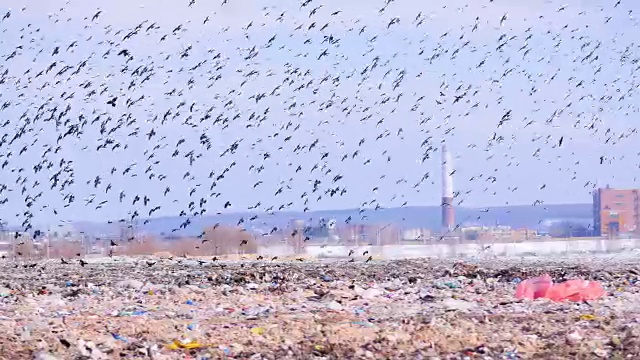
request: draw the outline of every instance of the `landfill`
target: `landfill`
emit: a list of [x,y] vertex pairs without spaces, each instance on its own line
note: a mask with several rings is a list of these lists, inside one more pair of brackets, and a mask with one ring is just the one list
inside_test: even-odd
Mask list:
[[[532,259],[503,259],[360,261],[211,261],[187,262],[173,259],[146,258],[62,263],[58,261],[2,263],[0,275],[0,359],[112,359],[116,358],[159,359],[581,359],[617,359],[640,358],[640,261],[633,259]],[[605,296],[591,301],[553,301],[543,298],[532,300],[515,298],[515,290],[521,281],[548,273],[555,283],[573,279],[598,281],[606,291]]]

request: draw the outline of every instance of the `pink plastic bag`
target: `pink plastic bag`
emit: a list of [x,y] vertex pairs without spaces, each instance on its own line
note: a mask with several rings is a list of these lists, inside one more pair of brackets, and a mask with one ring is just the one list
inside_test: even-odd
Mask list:
[[579,280],[569,280],[558,284],[554,284],[550,276],[546,273],[545,275],[528,279],[517,285],[515,297],[519,299],[528,299],[547,298],[553,301],[582,301],[595,300],[607,294],[600,283],[595,281]]
[[547,273],[545,275],[538,277],[527,279],[519,283],[516,289],[516,298],[521,299],[534,299],[547,297],[547,293],[552,286],[553,286],[553,282],[551,278]]
[[604,296],[606,292],[599,282],[583,280],[569,280],[562,283],[554,285],[547,294],[548,298],[554,301],[563,301],[567,300],[576,302],[594,300]]

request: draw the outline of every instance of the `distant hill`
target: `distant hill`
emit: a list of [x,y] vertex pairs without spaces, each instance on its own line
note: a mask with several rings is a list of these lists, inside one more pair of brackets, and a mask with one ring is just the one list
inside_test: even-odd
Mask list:
[[[414,206],[409,207],[368,210],[361,214],[358,209],[332,210],[306,212],[279,212],[272,214],[247,212],[243,213],[231,213],[191,218],[191,225],[185,229],[173,232],[185,219],[178,217],[167,217],[151,218],[147,224],[142,224],[144,219],[139,220],[138,231],[158,235],[197,236],[204,228],[218,224],[235,226],[241,217],[246,221],[241,225],[248,229],[267,231],[273,227],[287,227],[293,219],[303,219],[310,225],[319,223],[321,219],[336,219],[339,225],[351,216],[351,224],[383,224],[392,223],[402,228],[427,228],[435,230],[440,229],[440,206]],[[516,228],[526,228],[537,229],[541,220],[556,219],[574,219],[589,220],[593,217],[591,204],[564,204],[536,206],[525,205],[482,208],[456,208],[456,220],[460,223],[474,223],[480,225],[506,225]],[[87,222],[77,222],[72,225],[78,231],[83,231],[88,234],[115,235],[119,233],[119,224]],[[249,222],[248,219],[254,215],[259,215],[256,220]],[[367,217],[361,219],[362,214]]]

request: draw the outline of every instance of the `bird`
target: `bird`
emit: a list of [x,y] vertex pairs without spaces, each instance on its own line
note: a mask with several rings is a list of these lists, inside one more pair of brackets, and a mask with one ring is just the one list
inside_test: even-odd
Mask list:
[[[437,7],[429,17],[419,5],[407,14],[412,24],[393,12],[393,0],[382,5],[364,4],[362,10],[376,10],[375,18],[363,18],[334,4],[303,0],[299,6],[268,7],[244,14],[240,22],[224,25],[228,0],[211,5],[216,11],[200,12],[202,3],[191,0],[174,4],[167,11],[193,17],[173,24],[154,23],[133,13],[131,28],[123,29],[98,8],[76,10],[83,15],[69,17],[65,8],[52,11],[46,22],[21,26],[36,10],[8,11],[0,18],[0,148],[0,163],[4,176],[0,181],[0,218],[40,239],[34,224],[84,217],[110,225],[110,236],[120,236],[118,253],[125,252],[144,231],[151,236],[194,240],[190,251],[211,255],[218,250],[196,235],[209,228],[239,231],[230,249],[260,242],[261,238],[292,242],[283,219],[295,211],[317,222],[315,210],[348,205],[358,211],[334,212],[339,234],[388,215],[396,206],[407,212],[413,200],[438,190],[431,174],[440,140],[458,149],[464,165],[447,173],[452,177],[465,177],[454,197],[456,203],[510,201],[516,196],[523,203],[541,205],[578,180],[584,198],[596,176],[614,166],[637,167],[636,155],[627,147],[639,136],[632,120],[639,107],[632,101],[637,94],[636,46],[629,34],[637,26],[620,1],[586,11],[564,5],[535,16],[498,7],[492,2],[485,8],[469,3],[463,8]],[[419,226],[398,215],[394,229]],[[317,237],[304,234],[304,246],[313,246]],[[431,26],[428,39],[421,36],[418,27]],[[486,225],[492,220],[477,214],[472,217]],[[446,18],[456,25],[442,26],[437,18]],[[599,157],[599,169],[586,168],[584,163],[595,163]],[[109,257],[118,245],[110,239]],[[418,167],[408,165],[409,158],[420,162]],[[136,44],[156,44],[144,50]]]

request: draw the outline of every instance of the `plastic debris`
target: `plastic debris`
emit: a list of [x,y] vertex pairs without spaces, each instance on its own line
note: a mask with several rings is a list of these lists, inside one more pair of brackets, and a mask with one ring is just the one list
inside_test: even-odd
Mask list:
[[138,310],[136,311],[122,311],[116,314],[120,317],[133,316],[142,316],[147,314],[148,312],[146,311]]
[[528,279],[519,283],[516,289],[516,298],[521,299],[529,299],[546,298],[555,301],[575,301],[573,302],[594,300],[603,297],[606,293],[601,284],[595,281],[581,280],[568,280],[562,283],[554,284],[550,276],[546,273],[545,275]]
[[547,293],[549,289],[553,286],[553,282],[551,277],[547,273],[545,275],[524,280],[519,283],[516,288],[516,292],[515,296],[519,299],[532,299],[543,298],[547,297]]
[[558,301],[565,301],[565,300],[577,302],[595,300],[606,295],[606,292],[600,283],[595,281],[581,280],[568,280],[566,281],[555,285],[548,291],[548,296],[551,300]]
[[184,340],[182,341],[178,340],[174,340],[174,341],[166,346],[169,350],[188,349],[186,350],[197,349],[202,347],[204,346],[194,340]]
[[115,333],[112,333],[112,335],[114,339],[127,342],[128,341],[127,338],[121,336]]
[[595,316],[591,314],[583,314],[579,316],[579,319],[585,321],[591,321],[596,319],[596,316]]
[[374,327],[375,325],[369,322],[361,321],[355,321],[350,323],[353,325],[355,325],[367,327]]

